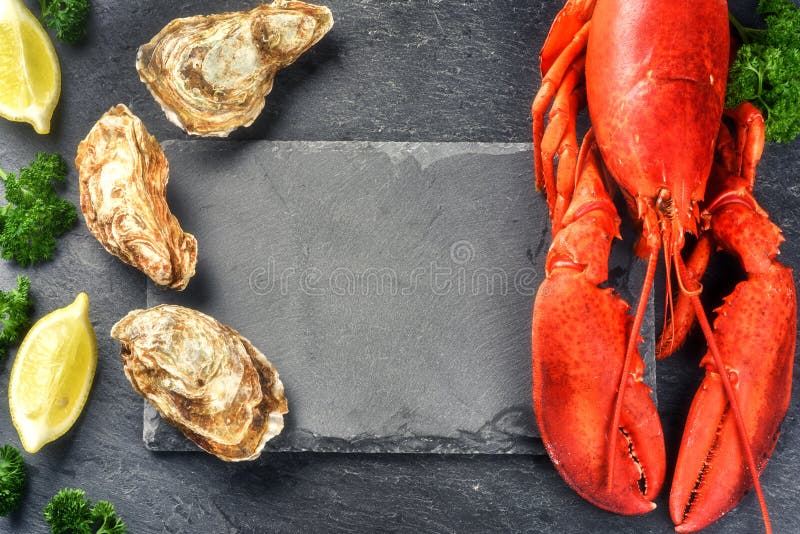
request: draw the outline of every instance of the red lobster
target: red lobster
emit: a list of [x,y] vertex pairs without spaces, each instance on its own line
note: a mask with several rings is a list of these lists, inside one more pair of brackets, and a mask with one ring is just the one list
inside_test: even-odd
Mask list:
[[[540,56],[543,81],[532,107],[536,182],[547,194],[554,238],[546,260],[546,276],[536,296],[532,322],[533,394],[536,416],[544,445],[561,476],[585,499],[604,509],[627,515],[651,511],[665,477],[665,454],[662,429],[648,387],[643,384],[639,331],[662,249],[667,269],[668,321],[658,345],[658,357],[666,357],[680,345],[696,319],[707,341],[708,351],[701,363],[707,373],[692,403],[678,457],[670,498],[670,513],[679,533],[703,529],[736,505],[746,492],[755,487],[768,532],[771,526],[758,478],[775,446],[780,424],[789,406],[796,333],[796,297],[791,271],[775,260],[782,235],[751,194],[756,169],[765,141],[762,115],[751,105],[723,111],[730,47],[726,0],[569,0],[555,20]],[[609,192],[616,183],[641,233],[636,252],[648,260],[645,280],[634,316],[613,290],[599,287],[607,280],[610,244],[619,234],[619,217]],[[702,275],[714,250],[721,249],[739,259],[746,275],[718,310],[712,329],[699,299]],[[592,127],[578,147],[575,116],[587,105]],[[698,239],[687,260],[682,256],[687,233]],[[678,285],[674,302],[670,285]]]

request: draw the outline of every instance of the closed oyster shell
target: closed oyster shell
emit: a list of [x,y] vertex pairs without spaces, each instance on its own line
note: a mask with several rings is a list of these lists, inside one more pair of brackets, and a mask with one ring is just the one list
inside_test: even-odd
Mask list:
[[259,457],[267,441],[283,430],[283,414],[288,412],[283,385],[275,368],[248,340],[210,316],[188,308],[172,305],[161,305],[149,309],[132,311],[112,328],[111,335],[122,343],[122,356],[125,374],[136,391],[152,402],[164,418],[174,425],[201,448],[225,461],[253,460]]
[[191,234],[183,232],[178,221],[171,213],[166,201],[166,187],[168,180],[168,163],[161,147],[155,138],[147,132],[141,121],[125,106],[120,104],[107,112],[95,125],[87,136],[79,145],[75,163],[79,172],[80,196],[81,208],[89,230],[109,252],[148,275],[156,284],[180,290],[184,289],[195,272],[197,253],[197,241]]
[[334,24],[329,8],[297,1],[277,0],[271,4],[259,6],[249,11],[176,19],[163,28],[152,40],[138,49],[136,66],[140,77],[165,112],[169,120],[187,132],[195,135],[225,137],[238,127],[251,125],[265,106],[265,97],[271,92],[276,71],[292,63],[326,34]]

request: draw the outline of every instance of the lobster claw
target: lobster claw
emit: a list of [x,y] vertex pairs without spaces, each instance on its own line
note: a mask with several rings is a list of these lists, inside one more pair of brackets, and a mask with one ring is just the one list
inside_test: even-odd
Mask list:
[[656,508],[652,500],[658,493],[663,482],[665,463],[663,437],[659,420],[647,386],[640,381],[643,367],[641,359],[634,363],[625,393],[616,446],[617,461],[609,485],[608,460],[609,431],[631,322],[627,305],[608,289],[600,289],[578,272],[554,272],[540,287],[535,304],[533,324],[534,402],[538,424],[547,451],[560,474],[583,498],[604,509],[626,515],[642,514]]
[[736,396],[757,471],[762,472],[776,444],[780,425],[789,407],[796,335],[796,295],[791,270],[774,260],[781,238],[780,233],[758,206],[743,184],[731,177],[727,189],[710,207],[714,239],[721,247],[739,258],[747,274],[747,279],[739,284],[718,310],[713,335],[725,369],[720,371],[709,353],[702,360],[706,375],[693,400],[681,444],[670,499],[670,512],[678,532],[694,532],[710,524],[736,505],[754,485],[747,467],[747,454],[736,426],[735,413],[721,383],[720,372],[727,373]]
[[[662,428],[649,389],[642,381],[643,363],[637,351],[628,370],[618,428],[611,428],[628,343],[633,323],[627,305],[610,290],[597,287],[608,278],[607,263],[612,239],[618,232],[619,220],[597,171],[597,163],[592,155],[582,172],[562,228],[555,237],[546,263],[547,276],[540,287],[534,305],[532,335],[533,371],[533,397],[536,417],[545,447],[561,476],[585,499],[606,510],[628,515],[645,513],[656,507],[652,500],[659,492],[664,478],[665,458]],[[609,473],[609,444],[615,457],[613,473]]]

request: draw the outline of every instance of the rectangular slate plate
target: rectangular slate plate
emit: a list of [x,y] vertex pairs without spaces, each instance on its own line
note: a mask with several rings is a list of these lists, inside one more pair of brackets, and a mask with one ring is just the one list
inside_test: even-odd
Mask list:
[[[200,245],[197,273],[183,293],[148,286],[147,306],[163,303],[182,304],[210,314],[251,340],[276,366],[285,385],[290,408],[284,433],[269,444],[272,450],[362,452],[541,453],[531,406],[530,326],[533,296],[544,275],[543,262],[550,242],[547,208],[542,196],[533,190],[530,145],[526,144],[437,143],[176,141],[164,143],[172,172],[167,198],[185,230],[195,234]],[[179,451],[195,448],[146,404],[144,438],[150,450]],[[611,280],[631,302],[642,280],[643,267],[623,246],[615,248]],[[646,358],[652,373],[652,309],[646,319]]]

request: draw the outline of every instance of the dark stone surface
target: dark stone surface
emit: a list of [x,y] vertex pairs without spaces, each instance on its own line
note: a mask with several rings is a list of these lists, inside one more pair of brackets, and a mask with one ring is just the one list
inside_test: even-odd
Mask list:
[[[283,453],[268,455],[252,465],[228,465],[204,454],[152,453],[141,446],[141,399],[119,381],[122,371],[116,344],[104,335],[125,310],[145,306],[143,277],[103,251],[81,224],[65,238],[54,261],[26,271],[33,279],[37,318],[56,307],[66,305],[80,289],[89,292],[100,345],[100,360],[95,384],[82,418],[66,436],[34,455],[25,455],[31,479],[21,511],[0,521],[0,533],[46,533],[40,510],[61,486],[83,487],[91,499],[112,499],[134,533],[369,532],[395,530],[411,532],[671,532],[664,490],[655,512],[636,518],[614,516],[592,507],[569,489],[543,455],[406,455]],[[269,110],[252,128],[236,134],[238,139],[529,142],[528,107],[539,82],[535,57],[562,0],[486,2],[482,1],[331,1],[337,24],[329,37],[296,64],[278,75]],[[95,2],[90,39],[81,47],[56,44],[64,71],[62,99],[51,136],[37,136],[29,126],[0,121],[0,165],[11,171],[30,160],[37,150],[57,150],[72,158],[78,142],[102,113],[117,102],[128,103],[160,140],[186,138],[166,120],[132,70],[136,48],[175,16],[252,6],[256,2],[197,2],[103,0]],[[767,146],[755,194],[785,231],[781,261],[797,269],[800,262],[800,197],[796,170],[800,143]],[[800,456],[800,429],[796,393],[775,452],[762,478],[776,532],[800,532],[800,490],[795,482]],[[658,393],[671,464],[691,397],[699,379],[698,348],[659,364]],[[755,532],[761,529],[760,514],[752,495],[706,532]],[[4,400],[0,412],[0,442],[18,444]],[[734,0],[730,7],[747,21],[754,21],[756,0]],[[6,288],[20,270],[5,262],[0,269],[0,282]],[[0,364],[0,389],[5,391],[12,358]],[[74,170],[66,196],[77,199]]]
[[[278,73],[264,113],[251,127],[237,132],[232,137],[240,139],[530,142],[528,113],[536,79],[534,53],[538,41],[546,32],[556,6],[554,2],[419,0],[337,0],[328,2],[336,23],[328,35],[294,64]],[[38,137],[28,125],[3,125],[0,134],[22,136],[30,149],[48,146],[55,142],[73,151],[97,119],[113,105],[125,102],[159,140],[189,137],[168,121],[138,77],[134,67],[136,51],[173,18],[251,8],[259,3],[255,0],[192,1],[141,0],[132,2],[96,0],[87,42],[76,48],[57,43],[63,71],[62,97],[49,137]],[[26,1],[37,14],[36,2]]]

